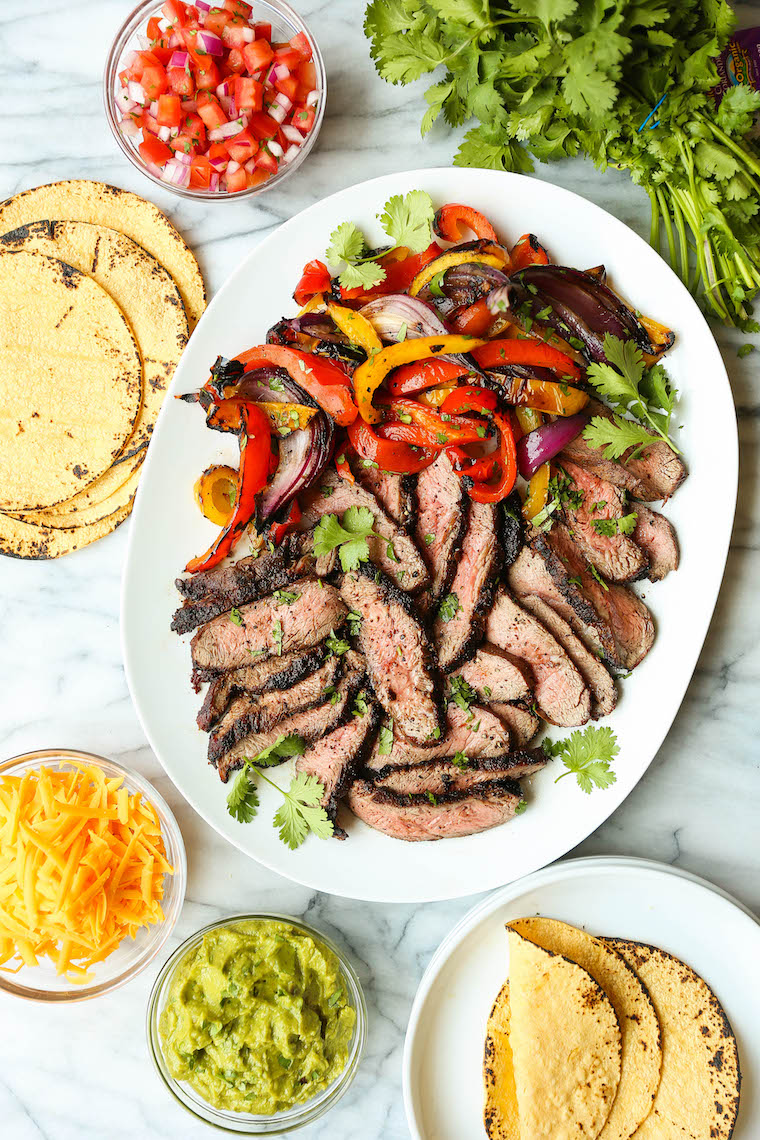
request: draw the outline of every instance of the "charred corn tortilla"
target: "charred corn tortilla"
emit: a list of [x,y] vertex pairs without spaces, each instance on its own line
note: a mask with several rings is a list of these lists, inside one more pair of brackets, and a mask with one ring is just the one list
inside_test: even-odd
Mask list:
[[0,510],[44,509],[70,498],[107,470],[132,435],[141,405],[142,367],[136,341],[119,307],[98,283],[63,261],[34,252],[0,250]]
[[497,996],[489,1016],[484,1054],[484,1079],[486,1099],[484,1113],[484,1127],[489,1140],[520,1140],[520,1129],[511,1049],[509,1039],[510,1025],[509,983],[506,982]]
[[653,1003],[643,983],[628,963],[608,944],[573,926],[546,917],[531,917],[514,921],[508,926],[525,938],[547,950],[570,959],[588,972],[609,997],[616,1014],[621,1032],[621,1075],[616,1097],[609,1116],[599,1136],[599,1140],[629,1140],[650,1112],[659,1083],[662,1058],[660,1027]]
[[85,222],[115,229],[130,238],[155,257],[172,276],[182,296],[191,330],[199,319],[206,306],[205,289],[199,267],[195,258],[174,226],[156,206],[135,194],[103,183],[85,180],[75,180],[49,184],[25,191],[0,204],[0,233],[6,233],[19,227],[44,219]]
[[519,1119],[521,1140],[597,1140],[610,1114],[621,1077],[621,1034],[616,1013],[605,991],[586,970],[568,958],[540,947],[509,927],[510,1042]]
[[732,1135],[738,1113],[741,1079],[736,1039],[723,1009],[715,995],[703,979],[684,963],[656,947],[616,938],[605,938],[606,942],[622,956],[641,978],[650,994],[661,1024],[663,1056],[661,1080],[650,1114],[635,1134],[637,1140],[727,1140]]
[[66,529],[35,526],[0,513],[0,554],[23,559],[53,559],[73,552],[111,533],[128,517],[132,506],[131,502],[102,519],[89,525]]
[[103,287],[122,310],[136,338],[143,365],[142,400],[134,430],[117,461],[106,472],[73,498],[48,510],[17,513],[25,521],[57,526],[87,524],[111,513],[132,498],[136,484],[136,472],[141,463],[169,383],[187,341],[188,325],[181,297],[172,277],[156,260],[136,243],[115,230],[80,222],[41,221],[22,227],[0,237],[0,248],[33,251],[58,258],[90,276]]

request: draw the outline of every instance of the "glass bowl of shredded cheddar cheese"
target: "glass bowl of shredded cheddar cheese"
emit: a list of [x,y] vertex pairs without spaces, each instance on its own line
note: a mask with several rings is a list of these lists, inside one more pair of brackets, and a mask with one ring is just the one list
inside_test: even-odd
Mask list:
[[186,886],[186,858],[181,832],[168,804],[144,778],[114,761],[72,750],[47,750],[22,755],[0,764],[0,990],[37,1001],[70,1002],[106,994],[132,979],[148,965],[168,939],[181,910]]

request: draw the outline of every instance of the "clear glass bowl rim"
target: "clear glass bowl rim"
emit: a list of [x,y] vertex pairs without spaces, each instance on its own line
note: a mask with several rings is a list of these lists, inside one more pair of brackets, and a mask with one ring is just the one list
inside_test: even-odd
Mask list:
[[165,799],[147,779],[133,769],[97,754],[77,750],[52,748],[20,754],[0,763],[0,778],[13,773],[15,769],[45,766],[51,762],[64,763],[75,761],[99,766],[108,776],[124,776],[157,809],[169,862],[173,860],[174,870],[171,909],[165,909],[164,923],[155,926],[156,936],[136,962],[108,981],[73,987],[68,990],[46,990],[31,986],[25,986],[14,980],[21,975],[9,975],[0,971],[0,991],[27,1000],[50,1004],[79,1002],[111,993],[142,973],[157,956],[170,936],[181,912],[186,890],[187,866],[184,842],[177,820]]
[[317,40],[301,16],[284,0],[255,0],[259,4],[268,7],[290,23],[296,30],[306,34],[313,47],[313,59],[317,75],[317,88],[320,94],[314,125],[296,158],[286,166],[281,166],[276,174],[259,185],[235,193],[184,188],[168,184],[148,170],[138,153],[129,144],[120,130],[113,94],[120,60],[139,30],[143,21],[161,10],[161,0],[142,0],[125,19],[115,36],[107,57],[103,75],[103,98],[107,121],[119,148],[137,170],[159,187],[187,200],[208,202],[243,200],[268,191],[281,184],[303,163],[315,144],[322,126],[327,96],[327,83],[325,65]]
[[[367,1038],[367,1008],[360,981],[352,964],[343,950],[320,930],[291,915],[272,912],[246,912],[229,915],[212,922],[197,930],[181,943],[163,965],[152,988],[146,1013],[146,1032],[149,1050],[156,1070],[171,1095],[190,1115],[223,1132],[233,1135],[272,1136],[283,1135],[315,1122],[333,1107],[349,1088],[359,1068]],[[163,1004],[159,1005],[164,987],[177,964],[210,931],[245,921],[274,920],[292,925],[325,945],[337,958],[350,989],[353,1006],[356,1011],[356,1025],[348,1061],[340,1076],[319,1096],[288,1111],[270,1116],[249,1116],[208,1106],[209,1114],[198,1112],[177,1093],[179,1083],[168,1073],[161,1049],[158,1024]],[[232,1127],[222,1123],[227,1119],[248,1127]],[[221,1119],[212,1118],[211,1113]]]

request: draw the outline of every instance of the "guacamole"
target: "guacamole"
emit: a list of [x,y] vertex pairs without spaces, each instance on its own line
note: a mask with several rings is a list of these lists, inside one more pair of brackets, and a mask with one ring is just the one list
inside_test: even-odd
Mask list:
[[303,1103],[328,1086],[345,1068],[356,1021],[338,959],[327,947],[286,922],[262,919],[239,922],[213,930],[177,964],[159,1024],[163,1055],[173,1078],[188,1082],[205,1101],[219,1109],[269,1115]]

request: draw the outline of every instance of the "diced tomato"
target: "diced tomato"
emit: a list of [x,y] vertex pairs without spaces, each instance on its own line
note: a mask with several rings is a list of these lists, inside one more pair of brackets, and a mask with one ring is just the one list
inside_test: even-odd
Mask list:
[[220,127],[228,121],[224,111],[221,106],[216,96],[208,93],[203,93],[199,95],[197,102],[197,112],[207,129],[210,130]]
[[204,63],[202,66],[195,67],[195,79],[198,90],[215,90],[221,80],[219,69],[214,61]]
[[152,52],[162,67],[166,68],[173,53],[173,49],[160,44],[154,43],[152,46]]
[[158,108],[156,117],[159,124],[163,126],[175,127],[179,127],[182,116],[181,100],[177,94],[162,94],[158,100]]
[[269,171],[256,169],[252,172],[247,172],[247,188],[254,188],[269,179],[271,175]]
[[226,180],[226,189],[233,194],[247,188],[247,174],[243,166],[231,173],[228,171],[225,176]]
[[162,8],[162,16],[171,24],[180,27],[184,27],[188,20],[187,6],[179,0],[166,0]]
[[236,17],[234,15],[221,34],[222,41],[226,47],[241,49],[247,45],[246,31],[248,24]]
[[281,64],[292,70],[298,66],[301,61],[301,57],[299,53],[293,49],[287,44],[285,47],[277,49],[274,53],[274,58],[276,63]]
[[278,168],[278,163],[276,158],[263,146],[256,155],[256,169],[265,171],[272,174],[276,173]]
[[261,111],[263,104],[263,85],[254,79],[247,77],[238,76],[235,81],[235,103],[237,110]]
[[312,58],[313,51],[311,43],[305,33],[300,32],[290,40],[290,46],[300,55],[303,60],[307,61]]
[[190,188],[209,189],[211,176],[214,171],[209,160],[206,156],[200,155],[192,159],[190,174],[190,184]]
[[259,145],[249,130],[245,129],[226,143],[226,147],[229,154],[232,159],[242,165],[255,156],[258,150]]
[[146,67],[142,74],[141,83],[148,98],[152,101],[158,99],[159,95],[163,94],[168,88],[168,81],[166,73],[162,65],[158,64]]
[[169,140],[169,146],[174,150],[188,155],[193,157],[197,154],[197,150],[191,138],[186,133],[182,133]]
[[314,125],[316,114],[316,108],[312,106],[297,105],[294,109],[291,118],[291,123],[304,135],[308,134],[312,129]]
[[285,78],[276,80],[274,85],[276,89],[288,98],[291,102],[295,100],[298,89],[298,84],[297,80],[294,76],[290,75]]
[[188,135],[194,147],[202,147],[206,140],[206,129],[202,118],[198,114],[193,113],[186,115],[182,134]]
[[212,163],[216,171],[220,173],[225,169],[229,159],[229,154],[226,145],[222,142],[211,144],[207,152],[207,156]]
[[204,28],[220,37],[232,18],[232,14],[225,10],[217,8],[212,8],[206,16],[204,23]]
[[269,139],[273,138],[277,135],[279,128],[279,124],[267,114],[262,112],[257,112],[251,115],[249,122],[249,127],[257,139]]
[[144,132],[157,136],[160,129],[160,125],[156,119],[152,116],[148,110],[143,110],[141,117],[141,125]]
[[189,98],[195,93],[195,87],[192,76],[183,68],[176,68],[168,68],[167,76],[171,90],[177,95],[183,98]]
[[160,25],[160,21],[158,17],[151,17],[148,21],[146,34],[150,41],[157,41],[162,39],[163,33]]
[[227,56],[226,65],[228,74],[241,74],[246,71],[246,66],[243,51],[239,48],[235,47],[230,50]]
[[248,21],[252,13],[252,6],[243,0],[224,0],[224,8],[236,15],[243,17]]
[[296,72],[299,83],[307,93],[315,88],[317,84],[316,70],[312,61],[304,61],[299,64]]
[[164,166],[169,159],[173,157],[172,149],[160,140],[150,135],[139,144],[139,151],[144,160],[148,163]]
[[255,22],[254,25],[255,39],[264,39],[271,42],[272,36],[272,27],[271,23],[265,22]]
[[242,50],[245,67],[250,74],[253,74],[270,64],[274,57],[270,43],[262,39],[256,39],[251,43],[246,45]]

